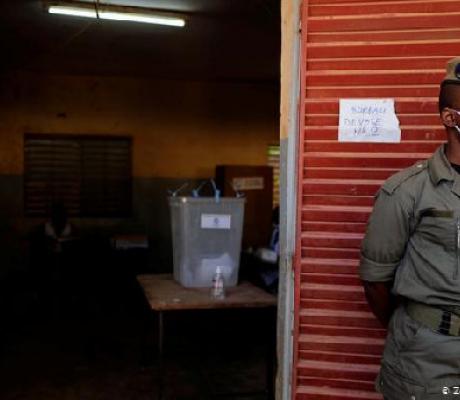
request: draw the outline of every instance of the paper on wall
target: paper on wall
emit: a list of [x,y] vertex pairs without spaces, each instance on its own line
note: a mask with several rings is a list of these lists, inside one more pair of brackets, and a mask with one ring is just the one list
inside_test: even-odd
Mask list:
[[263,190],[264,188],[264,177],[239,177],[237,178],[233,178],[232,183],[233,188],[236,190],[246,191],[247,190]]
[[401,140],[401,132],[398,119],[395,113],[394,104],[394,99],[340,99],[340,108],[338,138],[339,142],[388,142],[399,143]]

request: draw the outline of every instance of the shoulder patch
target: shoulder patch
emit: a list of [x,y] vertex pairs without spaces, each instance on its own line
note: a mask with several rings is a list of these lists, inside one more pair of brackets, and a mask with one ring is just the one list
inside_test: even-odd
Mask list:
[[428,164],[427,160],[423,160],[417,162],[413,165],[395,174],[388,178],[382,186],[382,189],[389,194],[392,195],[395,191],[401,184],[409,179],[414,176],[417,175],[426,169]]

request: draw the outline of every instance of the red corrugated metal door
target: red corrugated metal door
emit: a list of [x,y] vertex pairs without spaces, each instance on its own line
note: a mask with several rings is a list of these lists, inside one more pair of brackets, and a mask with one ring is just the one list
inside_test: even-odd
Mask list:
[[[375,193],[385,178],[402,168],[427,157],[444,139],[444,131],[439,121],[437,110],[438,85],[443,76],[446,60],[460,54],[460,0],[403,0],[395,1],[373,0],[305,0],[302,8],[302,116],[299,158],[300,171],[299,188],[299,219],[296,264],[296,308],[294,385],[293,398],[314,400],[333,399],[380,399],[373,389],[373,382],[377,372],[384,341],[385,332],[369,312],[357,274],[360,244]],[[396,110],[402,129],[402,142],[397,144],[337,142],[339,98],[394,98]]]

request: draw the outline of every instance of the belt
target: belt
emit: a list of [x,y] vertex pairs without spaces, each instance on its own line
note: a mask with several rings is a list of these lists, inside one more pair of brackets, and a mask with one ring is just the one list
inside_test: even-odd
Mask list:
[[458,311],[458,307],[448,307],[442,308],[428,305],[421,303],[409,301],[406,305],[406,310],[409,316],[427,327],[441,334],[453,336],[460,336],[460,314]]

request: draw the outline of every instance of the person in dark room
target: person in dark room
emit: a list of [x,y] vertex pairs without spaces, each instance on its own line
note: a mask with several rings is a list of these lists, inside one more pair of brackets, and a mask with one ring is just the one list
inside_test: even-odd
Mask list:
[[361,249],[360,274],[371,309],[388,331],[380,372],[376,382],[377,389],[388,400],[417,399],[441,399],[460,398],[460,127],[460,56],[448,62],[446,75],[440,86],[439,103],[440,116],[447,135],[447,143],[439,147],[429,160],[421,161],[389,178],[379,190]]
[[65,284],[71,272],[73,264],[71,244],[75,237],[75,229],[72,224],[68,221],[66,208],[62,202],[56,202],[51,206],[48,220],[38,227],[38,229],[33,233],[31,241],[31,256],[34,279],[36,283],[40,302],[43,309],[47,309],[55,314],[60,305],[59,304],[63,299],[63,293],[69,291],[70,287]]
[[52,206],[50,219],[44,224],[44,235],[46,239],[49,250],[57,253],[62,252],[63,247],[63,243],[71,239],[72,239],[74,229],[67,218],[67,212],[63,203],[56,203]]

